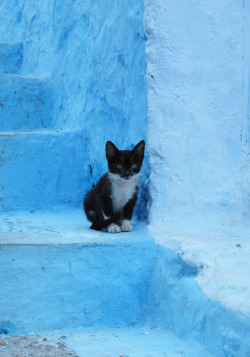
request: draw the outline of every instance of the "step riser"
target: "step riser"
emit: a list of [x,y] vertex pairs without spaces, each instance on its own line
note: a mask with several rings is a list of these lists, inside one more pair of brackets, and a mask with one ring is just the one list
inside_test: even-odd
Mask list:
[[170,250],[156,245],[151,241],[132,240],[124,242],[95,243],[82,245],[63,245],[59,246],[33,245],[24,246],[2,245],[0,251],[0,278],[4,289],[0,289],[0,331],[8,333],[35,333],[53,329],[83,327],[106,327],[144,325],[151,327],[165,329],[188,341],[198,341],[215,357],[235,356],[249,356],[249,317],[227,310],[218,302],[209,300],[203,293],[196,282],[197,269],[189,266],[176,254]]
[[0,211],[21,210],[28,210],[28,211],[62,205],[68,205],[81,207],[84,193],[90,188],[92,182],[88,165],[89,158],[86,150],[87,140],[81,133],[64,133],[60,132],[48,133],[37,134],[5,135],[0,136],[0,144],[1,148],[0,155],[0,180],[1,184],[0,197]]
[[144,320],[145,314],[147,289],[155,250],[151,242],[142,244],[88,245],[56,246],[52,247],[44,246],[2,246],[0,250],[0,259],[1,263],[0,280],[4,285],[4,289],[0,289],[0,312],[2,329],[11,327],[9,332],[25,333],[60,328],[69,328],[79,326],[129,326]]
[[195,279],[198,274],[197,269],[186,264],[181,257],[169,249],[159,246],[157,252],[152,276],[148,294],[148,315],[152,324],[171,330],[175,335],[185,340],[194,340],[199,342],[210,352],[212,356],[220,357],[243,356],[245,357],[250,356],[249,335],[250,329],[250,320],[246,315],[228,310],[220,303],[216,301],[212,301],[205,296]]
[[2,75],[0,78],[0,131],[10,131],[31,130],[50,127],[53,114],[52,93],[52,86],[49,81],[32,78],[27,78],[18,76]]
[[23,58],[23,44],[21,43],[0,43],[0,74],[19,74],[20,69],[21,69]]

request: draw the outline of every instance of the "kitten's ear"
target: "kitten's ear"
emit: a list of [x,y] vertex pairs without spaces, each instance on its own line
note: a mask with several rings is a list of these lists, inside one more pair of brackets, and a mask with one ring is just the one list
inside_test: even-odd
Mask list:
[[144,158],[145,142],[146,141],[142,140],[134,147],[133,151],[137,154],[136,155],[142,159]]
[[119,150],[118,149],[111,141],[107,141],[106,146],[106,157],[108,161],[112,159],[118,155],[119,154]]

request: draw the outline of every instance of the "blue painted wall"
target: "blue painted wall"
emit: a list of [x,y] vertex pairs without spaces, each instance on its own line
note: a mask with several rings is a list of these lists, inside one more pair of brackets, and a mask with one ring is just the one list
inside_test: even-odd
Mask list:
[[[12,96],[7,99],[0,93],[0,131],[7,130],[29,131],[47,128],[55,131],[54,141],[58,129],[58,151],[53,150],[47,155],[64,162],[65,168],[69,165],[68,176],[72,172],[78,179],[77,183],[67,180],[54,190],[46,178],[49,174],[54,181],[61,175],[58,167],[50,167],[45,176],[41,175],[38,182],[35,171],[39,171],[40,152],[35,153],[35,147],[28,149],[29,142],[23,137],[19,137],[17,141],[25,143],[25,152],[6,151],[0,156],[4,167],[0,179],[6,181],[6,177],[12,175],[12,162],[9,162],[9,156],[22,155],[29,161],[34,161],[34,177],[30,177],[28,186],[23,184],[20,188],[27,195],[27,200],[21,199],[17,194],[16,199],[7,197],[7,185],[2,194],[3,209],[26,209],[47,208],[56,203],[62,204],[60,197],[66,194],[72,195],[70,206],[80,207],[83,193],[106,172],[105,146],[106,140],[111,140],[120,148],[130,148],[142,139],[146,139],[147,127],[147,109],[145,75],[146,68],[145,55],[145,38],[143,30],[143,1],[132,0],[124,2],[107,0],[89,1],[77,0],[55,1],[17,1],[12,1],[0,3],[0,31],[1,35],[0,54],[8,47],[9,55],[5,55],[6,66],[1,69],[1,73],[19,74],[18,83],[20,90],[25,91],[25,81],[30,78],[30,86],[34,90],[26,98],[26,103],[18,101],[14,93],[16,86],[12,77],[7,85]],[[140,217],[145,218],[149,199],[147,179],[149,173],[148,158],[145,162],[142,184],[144,188],[140,198],[137,212]],[[79,139],[75,141],[76,151],[83,153],[77,157],[67,150],[67,135],[61,141],[61,131],[79,132]],[[34,96],[39,103],[43,101],[45,105],[34,113],[27,105],[34,102]],[[13,109],[12,117],[16,117],[16,122],[6,124],[7,111],[7,102]],[[50,145],[51,137],[41,132],[40,139],[40,147]],[[25,171],[25,166],[20,167],[18,158],[16,163],[20,181],[24,181],[21,171]],[[43,191],[43,198],[39,204],[32,202],[32,195],[36,196]],[[40,96],[35,85],[35,81],[43,85],[44,96]],[[22,118],[18,115],[21,107],[26,107]],[[49,111],[44,110],[49,106],[53,104]],[[27,124],[27,115],[31,121]],[[29,150],[35,154],[29,156]],[[91,177],[89,164],[93,172]]]

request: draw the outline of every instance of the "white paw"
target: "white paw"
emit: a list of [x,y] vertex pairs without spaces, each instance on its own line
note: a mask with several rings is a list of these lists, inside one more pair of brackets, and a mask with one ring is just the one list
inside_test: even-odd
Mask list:
[[129,232],[133,230],[131,229],[133,229],[131,224],[130,221],[125,219],[125,220],[122,221],[121,226],[121,231],[125,232]]
[[121,228],[116,224],[114,223],[112,223],[107,227],[107,231],[110,233],[117,233],[121,232]]

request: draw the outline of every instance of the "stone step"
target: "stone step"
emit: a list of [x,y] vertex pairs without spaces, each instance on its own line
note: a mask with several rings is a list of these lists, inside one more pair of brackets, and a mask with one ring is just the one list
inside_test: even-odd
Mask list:
[[3,340],[6,344],[0,348],[0,357],[14,356],[19,355],[23,356],[52,357],[144,357],[216,357],[210,354],[198,343],[187,341],[177,338],[174,334],[169,331],[160,329],[155,326],[143,326],[145,327],[96,329],[90,328],[83,328],[71,330],[54,331],[46,334],[30,336],[4,336]]
[[1,185],[0,196],[0,212],[20,209],[29,211],[63,205],[75,207],[81,207],[83,196],[87,189],[90,189],[91,183],[90,171],[88,165],[89,158],[86,148],[87,144],[87,140],[83,132],[76,131],[70,132],[66,131],[62,131],[42,130],[44,131],[22,132],[0,132],[0,164],[1,168],[0,173],[0,181]]
[[[184,356],[207,356],[206,351],[215,357],[235,356],[248,357],[250,352],[249,341],[249,331],[250,321],[248,316],[226,309],[220,302],[210,300],[204,294],[196,281],[199,271],[196,266],[190,266],[184,262],[181,255],[171,250],[156,244],[148,234],[147,226],[133,223],[134,231],[127,233],[110,234],[90,230],[82,211],[65,210],[60,212],[46,212],[5,214],[0,217],[0,279],[2,286],[0,290],[0,334],[41,334],[58,329],[71,330],[70,335],[75,336],[67,346],[77,352],[79,356],[96,356],[92,352],[95,345],[97,356],[116,356],[117,350],[107,351],[117,339],[117,346],[126,347],[126,340],[132,350],[122,348],[120,356],[148,356],[141,346],[145,343],[153,357],[158,356],[157,352],[172,356],[179,356],[170,343],[177,337],[181,343],[175,340]],[[77,338],[72,330],[83,327],[92,329],[90,333],[83,330]],[[128,339],[118,333],[124,329],[133,328]],[[195,345],[201,346],[201,352],[196,354],[188,349],[188,345],[196,349]],[[146,334],[141,338],[137,329],[145,328]],[[160,340],[162,341],[160,349],[153,352]],[[167,350],[168,342],[172,348]],[[153,338],[147,340],[147,334]]]
[[1,217],[1,226],[9,227],[0,236],[1,243],[0,256],[1,265],[0,274],[0,279],[4,284],[4,289],[0,289],[0,309],[1,323],[0,330],[10,333],[26,333],[81,326],[132,326],[145,320],[146,310],[147,289],[155,251],[153,240],[148,237],[146,230],[139,230],[136,226],[134,232],[130,233],[111,234],[91,231],[86,224],[83,211],[77,213],[64,211],[60,215],[56,214],[10,215]]
[[90,356],[93,357],[118,357],[168,357],[212,357],[201,344],[192,342],[177,338],[174,334],[167,330],[158,327],[154,325],[148,326],[143,326],[145,327],[102,329],[103,330],[93,329],[79,329],[66,334],[64,341],[65,345],[76,353],[80,357]]
[[53,114],[52,87],[51,82],[44,78],[34,77],[26,77],[15,75],[5,74],[0,76],[0,131],[6,131],[33,130],[41,128],[46,128],[50,127]]
[[22,65],[23,57],[23,43],[19,42],[17,43],[0,43],[0,74],[19,74],[20,69]]

